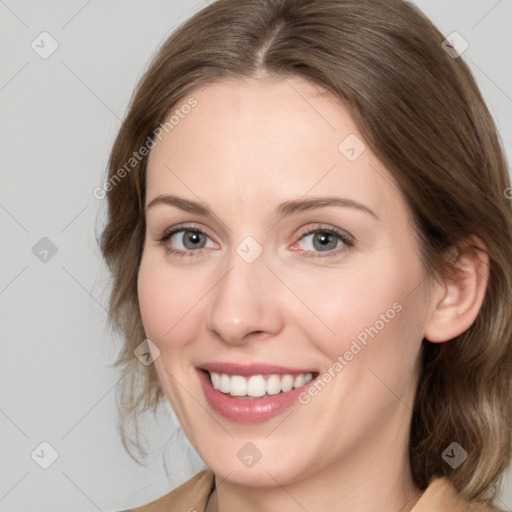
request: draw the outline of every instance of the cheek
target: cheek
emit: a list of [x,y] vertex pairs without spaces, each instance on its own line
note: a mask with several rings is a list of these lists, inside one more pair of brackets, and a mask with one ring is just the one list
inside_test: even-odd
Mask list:
[[180,350],[185,346],[200,338],[200,332],[204,327],[206,312],[210,298],[209,293],[215,286],[219,273],[207,265],[203,267],[193,266],[188,267],[171,264],[160,251],[151,248],[143,254],[137,281],[137,290],[140,310],[146,336],[163,352],[176,354],[174,350]]
[[198,317],[202,314],[201,309],[205,293],[208,288],[208,276],[200,273],[196,270],[180,268],[173,269],[163,256],[156,251],[149,251],[144,254],[140,265],[137,284],[139,305],[146,336],[162,349],[167,350],[187,344],[190,339],[194,339],[196,329],[201,325]]
[[[309,334],[309,340],[315,340],[317,347],[333,361],[347,353],[347,359],[353,359],[354,355],[367,351],[369,357],[372,353],[387,352],[392,356],[407,357],[414,355],[402,353],[404,340],[421,338],[423,308],[418,286],[423,276],[420,263],[414,253],[406,255],[401,253],[375,259],[350,270],[305,276],[296,281],[298,294],[307,298],[307,305],[317,318],[306,322],[304,315],[296,314],[295,319]],[[416,350],[416,346],[412,343],[411,350]],[[372,350],[368,351],[372,344]]]

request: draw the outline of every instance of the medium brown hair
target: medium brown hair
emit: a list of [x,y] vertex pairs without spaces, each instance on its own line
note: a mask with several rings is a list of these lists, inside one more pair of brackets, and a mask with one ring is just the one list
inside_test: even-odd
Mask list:
[[[154,137],[155,130],[166,121],[172,107],[199,88],[217,80],[271,75],[279,79],[298,76],[333,94],[348,109],[364,140],[393,176],[408,206],[421,247],[421,260],[430,278],[441,277],[456,269],[447,254],[462,247],[472,234],[484,242],[489,259],[490,274],[484,302],[474,323],[467,331],[446,343],[423,342],[421,369],[411,424],[410,462],[415,483],[424,490],[433,476],[446,476],[467,499],[492,497],[511,456],[512,270],[512,215],[504,192],[510,185],[506,163],[497,130],[472,75],[462,58],[453,58],[441,47],[444,37],[413,3],[395,0],[217,0],[179,27],[157,52],[136,89],[110,155],[108,180],[119,176],[119,171],[139,148]],[[134,357],[134,350],[145,338],[137,296],[137,277],[145,233],[144,205],[147,156],[107,190],[108,219],[100,240],[101,250],[114,278],[109,305],[109,323],[123,335],[124,345],[116,364],[121,366],[125,379],[120,406],[123,442],[126,446],[125,421],[155,407],[164,395],[153,365],[145,367]],[[470,455],[464,463],[454,470],[442,459],[442,452],[455,441]]]

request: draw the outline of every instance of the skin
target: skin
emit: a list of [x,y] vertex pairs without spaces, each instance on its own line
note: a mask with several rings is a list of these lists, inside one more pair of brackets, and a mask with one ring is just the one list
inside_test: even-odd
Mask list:
[[[301,79],[260,77],[243,81],[219,81],[191,93],[199,104],[152,148],[148,163],[146,205],[161,194],[172,194],[207,205],[213,214],[208,217],[162,203],[146,210],[147,227],[138,282],[140,308],[147,337],[161,350],[154,362],[161,384],[188,438],[216,477],[217,487],[208,504],[207,511],[304,511],[410,511],[422,493],[412,481],[408,459],[409,426],[419,371],[419,355],[423,337],[435,342],[447,341],[471,326],[481,304],[487,275],[484,256],[469,252],[460,261],[467,271],[464,278],[427,282],[407,207],[391,175],[368,147],[355,161],[349,161],[337,147],[350,133],[364,141],[345,108],[331,96]],[[204,362],[270,363],[296,368],[317,368],[322,375],[348,350],[357,335],[372,325],[397,302],[402,308],[307,405],[295,404],[282,415],[260,424],[242,424],[222,418],[209,406],[194,368]],[[354,200],[375,212],[375,216],[354,207],[327,206],[277,218],[275,208],[288,200],[333,196]],[[204,230],[198,249],[184,247],[184,231],[164,242],[157,241],[165,229],[183,224]],[[324,226],[337,228],[354,239],[352,248],[334,236],[331,248],[326,249],[304,232],[316,229],[319,237]],[[235,249],[249,235],[264,249],[253,263],[246,262]],[[250,469],[240,462],[236,453],[250,440],[261,453],[261,459]],[[165,252],[170,247],[190,253],[185,258]]]

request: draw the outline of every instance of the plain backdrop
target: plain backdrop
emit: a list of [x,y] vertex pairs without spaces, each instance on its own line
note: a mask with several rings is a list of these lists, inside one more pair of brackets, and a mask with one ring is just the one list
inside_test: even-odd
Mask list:
[[[133,90],[150,57],[178,24],[205,5],[205,1],[164,0],[0,0],[0,135],[1,165],[0,214],[1,238],[0,296],[2,355],[0,359],[0,510],[9,512],[116,511],[146,503],[168,492],[205,467],[181,432],[169,407],[164,405],[155,419],[144,419],[149,455],[144,466],[136,464],[123,450],[117,429],[114,389],[119,382],[118,371],[111,366],[122,342],[105,329],[108,278],[94,236],[103,223],[105,205],[92,192],[102,181],[110,149]],[[446,36],[456,31],[470,44],[463,56],[474,73],[499,128],[509,161],[512,153],[512,2],[508,0],[420,0],[416,2]],[[512,508],[512,477],[507,473],[498,504],[507,511]]]

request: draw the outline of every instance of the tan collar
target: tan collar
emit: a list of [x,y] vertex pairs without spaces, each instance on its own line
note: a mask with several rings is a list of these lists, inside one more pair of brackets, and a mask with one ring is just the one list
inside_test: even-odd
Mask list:
[[[489,504],[475,501],[471,502],[467,502],[459,497],[455,488],[447,478],[433,478],[430,484],[424,492],[416,504],[410,512],[500,512],[496,508]],[[197,483],[202,485],[202,491],[206,496],[205,500],[200,503],[198,511],[204,511],[207,501],[208,496],[213,489],[214,483],[214,474],[209,470],[205,470],[203,477]]]
[[[205,469],[195,475],[185,483],[164,496],[146,505],[132,510],[131,512],[169,512],[173,510],[195,510],[199,512],[204,512],[209,496],[214,489],[215,479],[211,470]],[[455,489],[446,478],[437,478],[432,480],[430,484],[416,504],[410,512],[489,512],[498,510],[490,505],[480,502],[467,502],[458,497]]]
[[463,500],[458,496],[455,488],[447,478],[434,478],[412,510],[410,512],[484,512],[497,511],[497,509],[486,503],[474,501],[470,502]]

